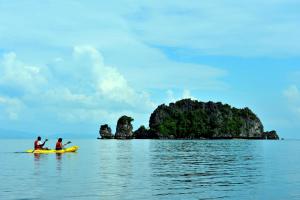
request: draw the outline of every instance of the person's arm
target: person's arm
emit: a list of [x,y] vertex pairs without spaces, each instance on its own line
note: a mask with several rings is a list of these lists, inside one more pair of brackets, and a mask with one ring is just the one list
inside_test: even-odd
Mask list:
[[71,144],[71,141],[67,142],[66,144],[62,144],[63,148],[65,148],[65,146],[68,146],[66,145]]
[[72,142],[68,141],[67,143],[63,144],[62,143],[62,148],[66,148],[64,147]]
[[48,140],[47,138],[41,145],[41,143],[37,144],[41,147],[39,148],[42,148]]

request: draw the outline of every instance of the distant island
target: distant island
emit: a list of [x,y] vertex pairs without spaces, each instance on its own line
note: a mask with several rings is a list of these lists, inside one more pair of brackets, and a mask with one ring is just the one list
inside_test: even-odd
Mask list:
[[117,123],[116,131],[115,135],[113,135],[110,127],[106,124],[100,126],[99,133],[102,139],[134,139],[132,138],[139,139],[265,139],[278,140],[279,138],[275,130],[265,132],[261,120],[248,107],[240,109],[219,102],[215,103],[210,101],[208,102],[204,102],[188,99],[183,99],[168,105],[163,104],[157,107],[151,115],[149,121],[149,130],[144,126],[142,126],[133,132],[133,127],[131,123],[133,118],[125,116],[120,117]]

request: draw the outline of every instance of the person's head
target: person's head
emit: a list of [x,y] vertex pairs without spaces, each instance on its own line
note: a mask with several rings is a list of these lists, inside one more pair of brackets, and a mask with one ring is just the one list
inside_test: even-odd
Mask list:
[[58,142],[62,142],[62,138],[60,138],[59,137]]
[[40,135],[39,137],[38,135],[37,140],[40,141],[41,139]]

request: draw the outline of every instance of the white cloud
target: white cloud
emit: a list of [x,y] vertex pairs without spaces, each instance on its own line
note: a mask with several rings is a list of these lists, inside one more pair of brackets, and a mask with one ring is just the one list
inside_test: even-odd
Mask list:
[[174,102],[173,103],[181,99],[198,99],[192,95],[190,90],[188,89],[184,89],[182,92],[182,94],[177,95],[171,90],[167,90],[166,93],[166,100],[164,100],[168,103]]
[[[6,54],[1,61],[0,88],[0,92],[8,97],[2,97],[0,99],[2,110],[6,112],[8,119],[18,119],[18,115],[22,104],[25,108],[21,112],[28,111],[22,114],[36,121],[35,116],[45,116],[64,121],[71,122],[85,122],[89,121],[96,122],[107,119],[111,120],[112,113],[116,113],[125,112],[125,110],[131,110],[136,113],[147,112],[153,109],[155,105],[145,91],[139,92],[130,86],[124,76],[115,68],[105,65],[101,54],[97,49],[91,46],[76,46],[74,49],[74,58],[66,59],[65,58],[55,59],[53,63],[43,70],[44,67],[30,66],[18,60],[15,53],[10,53]],[[4,89],[8,86],[15,89],[22,88],[23,92],[17,95],[10,90]],[[16,99],[9,96],[16,96]]]
[[125,102],[133,106],[140,102],[144,102],[152,104],[148,98],[147,94],[143,93],[139,94],[130,86],[125,78],[116,68],[108,66],[104,64],[103,59],[100,53],[94,48],[90,46],[75,46],[74,51],[76,57],[85,55],[89,56],[92,60],[92,74],[95,81],[95,85],[97,85],[97,89],[100,94],[106,98],[108,98],[113,101]]
[[[188,4],[176,1],[170,6],[165,3],[155,1],[149,6],[147,1],[125,1],[126,6],[112,1],[104,3],[97,1],[86,3],[70,1],[56,1],[37,3],[33,1],[18,3],[11,1],[1,4],[0,9],[0,39],[1,47],[4,51],[13,50],[8,70],[18,66],[10,76],[5,72],[0,74],[0,93],[13,97],[18,97],[28,108],[27,113],[31,121],[47,116],[53,121],[57,120],[57,112],[63,121],[63,115],[68,115],[69,122],[96,121],[100,118],[104,120],[111,120],[109,113],[121,113],[125,114],[131,112],[138,116],[148,116],[157,103],[152,101],[160,98],[150,96],[150,92],[155,91],[177,90],[182,91],[186,89],[191,91],[202,90],[224,90],[229,86],[221,79],[226,76],[227,72],[216,67],[175,61],[165,55],[160,48],[153,46],[149,42],[159,45],[184,46],[190,48],[189,38],[196,41],[199,46],[207,48],[207,44],[198,42],[194,37],[206,38],[202,34],[202,30],[184,29],[176,23],[181,18],[175,17],[168,18],[170,30],[174,30],[170,35],[160,22],[165,14],[165,9],[170,8],[170,12],[177,11],[181,7],[185,9],[190,9]],[[132,19],[140,12],[146,9],[142,17],[136,17],[143,20],[150,27],[143,27]],[[147,10],[158,12],[158,19],[150,15],[147,21]],[[168,42],[166,37],[175,39],[170,43],[160,43],[160,40]],[[184,25],[192,26],[188,19]],[[71,10],[66,8],[72,6]]]
[[187,99],[195,99],[197,98],[193,97],[190,91],[191,90],[186,89],[183,91],[182,98]]
[[[7,118],[11,120],[17,120],[19,117],[19,115],[22,110],[22,103],[19,99],[6,97],[2,96],[0,96],[0,112],[4,112],[5,113]],[[0,117],[3,118],[3,117],[4,116]]]
[[189,1],[189,3],[181,1],[171,1],[144,3],[135,13],[130,14],[130,25],[140,38],[147,43],[163,46],[180,48],[202,54],[210,54],[242,56],[292,56],[299,55],[300,46],[298,36],[300,32],[299,25],[299,13],[295,6],[299,6],[299,2],[293,0],[281,1],[261,1],[237,2],[233,0],[227,1]]
[[[176,62],[169,58],[157,47],[149,45],[147,41],[153,41],[148,35],[155,35],[164,32],[165,27],[161,27],[160,21],[151,15],[147,18],[149,12],[158,12],[158,16],[163,16],[168,13],[178,14],[176,18],[170,17],[168,27],[179,28],[169,35],[161,34],[161,39],[166,42],[168,38],[174,38],[175,43],[170,46],[181,45],[180,37],[177,37],[177,33],[185,33],[188,39],[182,42],[188,45],[190,40],[199,41],[188,34],[201,35],[203,31],[195,32],[188,29],[183,29],[176,24],[181,15],[180,10],[197,9],[211,11],[200,8],[208,3],[192,2],[188,4],[175,1],[170,3],[154,1],[150,4],[146,1],[125,1],[127,6],[122,6],[115,2],[102,3],[97,1],[92,1],[88,4],[69,1],[63,3],[54,1],[41,4],[34,2],[23,3],[15,5],[14,12],[20,14],[14,15],[9,11],[11,6],[15,4],[13,1],[2,5],[0,17],[2,32],[0,30],[0,42],[3,49],[12,49],[25,58],[44,65],[46,59],[55,58],[50,70],[58,72],[62,79],[75,79],[84,84],[85,80],[83,75],[89,77],[98,74],[91,71],[85,72],[86,64],[70,66],[68,62],[69,48],[78,45],[74,49],[74,54],[80,55],[79,60],[85,55],[89,54],[93,61],[99,66],[103,65],[103,60],[93,48],[101,49],[101,53],[105,56],[105,65],[118,67],[118,71],[113,67],[95,67],[112,74],[104,80],[100,80],[98,86],[99,91],[116,99],[116,97],[126,99],[130,96],[135,96],[133,91],[125,85],[133,85],[136,90],[155,89],[161,89],[165,90],[178,88],[182,89],[186,88],[197,90],[225,89],[227,85],[221,80],[227,73],[215,67],[189,63]],[[147,24],[149,20],[152,25],[148,30],[143,28],[139,29],[139,23],[133,20],[140,12],[142,17],[136,17]],[[35,12],[40,17],[33,17],[30,11],[34,6]],[[65,6],[73,5],[71,10],[66,11]],[[195,20],[190,16],[191,20],[196,22],[199,16],[195,16]],[[69,73],[80,78],[68,77]],[[92,44],[92,46],[83,46],[79,44]],[[74,68],[81,73],[74,74]],[[158,46],[165,43],[156,42]],[[191,24],[191,22],[187,22],[182,25]],[[23,18],[30,19],[24,22]],[[137,34],[138,29],[142,32]]]
[[166,102],[170,103],[171,102],[175,102],[176,100],[175,95],[174,97],[174,92],[172,90],[168,90],[166,91],[167,99],[166,97]]
[[300,105],[300,92],[297,86],[295,85],[291,85],[284,91],[284,95],[290,102],[299,103]]
[[[28,1],[26,2],[12,1],[1,2],[0,13],[0,39],[1,47],[5,49],[13,49],[17,48],[24,53],[35,49],[37,55],[45,55],[45,50],[55,56],[66,48],[79,44],[92,44],[111,53],[120,49],[125,53],[128,49],[135,48],[135,56],[140,52],[142,44],[149,48],[149,44],[158,46],[175,47],[181,48],[185,51],[191,51],[202,55],[212,54],[240,56],[272,56],[285,55],[290,56],[299,55],[300,50],[299,41],[300,27],[298,6],[300,2],[295,0],[275,1],[264,0],[242,1],[238,2],[234,0],[222,1],[201,1],[193,0],[188,3],[179,0],[169,1],[150,1],[132,0],[121,3],[114,1],[107,2],[91,1],[87,3],[70,1],[60,1],[42,2]],[[44,59],[40,56],[37,56],[36,59]],[[118,55],[121,57],[126,55]]]
[[161,89],[165,90],[172,89],[182,89],[188,88],[192,90],[225,90],[229,87],[222,79],[227,76],[227,71],[216,67],[198,64],[182,63],[178,62],[174,62],[165,58],[162,58],[157,61],[151,62],[151,56],[148,62],[146,58],[141,64],[141,67],[128,68],[123,72],[128,78],[130,82],[138,87],[150,89]]
[[41,85],[46,84],[47,80],[46,78],[42,76],[41,72],[41,68],[31,65],[27,65],[17,60],[16,55],[16,54],[12,52],[10,53],[4,54],[3,58],[1,59],[0,66],[0,75],[1,79],[0,80],[0,87],[6,87],[10,89],[17,90],[23,90],[20,92],[35,92]]
[[[73,56],[63,55],[57,56],[52,59],[53,61],[43,65],[29,65],[21,60],[14,52],[6,53],[0,61],[1,65],[0,83],[1,109],[5,114],[1,120],[14,120],[26,127],[25,123],[30,124],[38,124],[38,126],[32,126],[32,128],[41,130],[46,127],[50,130],[57,129],[57,124],[70,127],[63,130],[71,130],[70,126],[78,127],[78,124],[92,124],[105,123],[114,124],[119,116],[129,114],[136,119],[136,125],[147,124],[147,120],[150,114],[158,104],[151,99],[157,99],[156,97],[150,96],[147,89],[150,84],[156,88],[164,88],[169,90],[169,101],[173,102],[182,98],[193,98],[190,91],[194,88],[198,89],[202,87],[212,89],[215,87],[222,87],[222,82],[218,83],[218,79],[226,74],[226,72],[210,66],[200,66],[188,64],[173,63],[174,69],[169,66],[170,62],[165,58],[158,59],[158,64],[162,60],[162,65],[167,64],[167,66],[159,71],[160,65],[154,68],[152,74],[150,68],[135,72],[142,80],[133,75],[138,80],[129,82],[126,76],[123,75],[122,66],[112,67],[106,64],[101,53],[94,46],[75,46],[70,54]],[[174,95],[172,89],[181,90],[182,94]],[[194,87],[190,81],[194,83],[199,81],[198,85]],[[23,92],[14,92],[20,88]],[[179,78],[175,77],[179,74]]]

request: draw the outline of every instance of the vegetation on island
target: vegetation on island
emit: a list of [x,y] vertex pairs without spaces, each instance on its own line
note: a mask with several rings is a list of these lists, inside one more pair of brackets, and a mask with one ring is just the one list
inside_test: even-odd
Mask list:
[[[266,136],[268,140],[272,138],[265,135],[263,126],[259,118],[248,108],[237,109],[227,104],[208,102],[207,103],[189,99],[185,99],[169,104],[169,106],[163,104],[158,107],[151,115],[149,123],[150,128],[149,132],[156,133],[157,138],[200,139],[234,138],[257,139],[261,139]],[[272,139],[278,139],[276,137]]]
[[100,126],[100,134],[103,139],[115,138],[118,139],[129,139],[133,138],[140,139],[230,139],[234,138],[249,139],[279,139],[276,131],[264,132],[264,128],[259,118],[248,107],[240,109],[219,102],[215,103],[210,101],[208,102],[204,102],[188,99],[184,99],[168,105],[163,104],[157,107],[151,115],[149,122],[149,130],[144,126],[142,126],[133,132],[133,127],[131,123],[133,118],[125,116],[120,117],[117,123],[116,133],[114,137],[111,133],[111,129],[106,125]]

